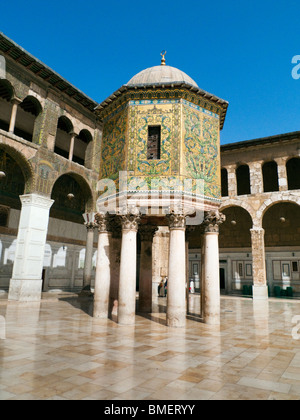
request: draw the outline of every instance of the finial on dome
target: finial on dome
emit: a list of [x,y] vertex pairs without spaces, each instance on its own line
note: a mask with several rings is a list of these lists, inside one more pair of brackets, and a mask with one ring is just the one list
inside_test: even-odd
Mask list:
[[165,66],[166,65],[165,56],[167,52],[166,50],[163,50],[161,53],[162,58],[161,63],[161,65]]

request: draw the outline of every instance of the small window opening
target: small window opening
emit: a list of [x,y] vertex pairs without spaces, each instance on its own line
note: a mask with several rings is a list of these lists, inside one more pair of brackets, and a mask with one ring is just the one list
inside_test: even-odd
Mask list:
[[159,160],[160,158],[161,150],[160,152],[161,146],[161,126],[149,126],[148,129],[148,134],[147,155],[147,159],[150,160]]

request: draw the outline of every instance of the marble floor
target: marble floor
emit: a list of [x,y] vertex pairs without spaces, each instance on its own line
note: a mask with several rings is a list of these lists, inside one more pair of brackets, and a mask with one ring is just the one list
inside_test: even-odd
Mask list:
[[80,400],[231,400],[300,399],[300,301],[295,300],[271,299],[267,302],[254,303],[251,299],[221,296],[221,327],[212,327],[199,322],[199,295],[191,295],[190,300],[190,312],[185,330],[165,327],[165,298],[158,298],[154,305],[153,313],[148,316],[136,315],[136,325],[132,327],[120,326],[112,320],[96,320],[91,317],[92,300],[72,294],[60,294],[46,293],[39,304],[7,302],[7,295],[0,295],[0,400],[38,400],[57,399]]

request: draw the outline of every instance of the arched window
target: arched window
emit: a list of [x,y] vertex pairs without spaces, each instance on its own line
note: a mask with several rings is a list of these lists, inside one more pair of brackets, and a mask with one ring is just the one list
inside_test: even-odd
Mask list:
[[158,160],[160,159],[161,149],[161,126],[148,126],[148,131],[147,152],[147,159],[150,160]]
[[15,126],[14,130],[14,134],[25,139],[29,141],[33,141],[33,137],[35,125],[36,118],[41,114],[42,109],[41,105],[37,99],[31,96],[27,96],[23,101],[18,107]]
[[300,189],[300,158],[293,158],[288,161],[286,165],[288,182],[288,189],[291,190]]
[[291,246],[298,247],[300,240],[300,206],[295,203],[289,202],[280,202],[274,204],[268,208],[263,217],[263,227],[265,231],[265,243],[266,247],[277,247],[281,248],[285,246]]
[[220,235],[219,239],[220,243],[220,248],[251,248],[251,235],[250,230],[253,225],[252,219],[249,213],[244,209],[240,207],[236,206],[232,206],[226,208],[221,211],[226,217],[225,222],[220,225]]
[[73,126],[71,122],[67,117],[63,116],[61,116],[58,120],[57,130],[55,144],[54,152],[66,158],[68,158],[70,149],[71,135],[73,131]]
[[3,149],[0,149],[0,170],[2,174],[0,178],[0,204],[11,208],[17,209],[21,209],[21,202],[19,196],[24,193],[25,183],[25,178],[22,170],[20,166],[10,153]]
[[250,179],[250,171],[248,165],[244,164],[245,165],[241,165],[236,169],[237,189],[237,193],[238,195],[242,195],[251,194]]
[[75,174],[63,174],[54,184],[51,197],[54,201],[50,211],[50,217],[70,221],[81,224],[83,223],[83,213],[85,213],[87,207],[92,198],[90,188],[84,179]]
[[228,196],[228,173],[226,168],[222,168],[221,171],[221,193],[222,197],[224,197]]
[[84,129],[79,134],[75,139],[74,146],[74,150],[72,158],[73,161],[79,163],[80,165],[84,165],[86,164],[87,156],[88,146],[92,141],[92,136],[89,131]]
[[278,175],[278,171],[277,164],[275,161],[271,161],[263,164],[262,168],[264,192],[270,192],[279,191]]
[[6,80],[0,80],[0,129],[1,129],[8,132],[9,131],[9,127],[12,110],[12,106],[11,102],[10,102],[13,96],[13,89],[10,83]]

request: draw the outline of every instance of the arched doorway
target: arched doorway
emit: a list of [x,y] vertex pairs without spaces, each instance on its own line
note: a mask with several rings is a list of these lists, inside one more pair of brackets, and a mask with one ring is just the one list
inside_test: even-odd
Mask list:
[[73,125],[69,118],[65,116],[61,116],[58,120],[57,129],[54,152],[59,155],[66,158],[69,158],[71,140],[71,136],[73,132]]
[[0,147],[0,245],[0,288],[7,290],[9,287],[9,283],[12,276],[13,266],[15,260],[16,248],[16,239],[18,230],[21,206],[20,196],[24,194],[26,182],[29,178],[29,169],[26,165],[25,160],[22,166],[22,158],[17,151],[6,147]]
[[89,186],[82,178],[75,174],[64,174],[54,184],[51,196],[54,202],[50,212],[50,217],[81,224],[83,223],[83,213],[85,213],[87,205],[91,200],[91,194]]
[[74,152],[72,158],[73,161],[89,168],[91,167],[91,157],[90,148],[92,141],[92,137],[91,133],[87,130],[83,129],[75,139],[74,144]]
[[23,172],[21,168],[17,162],[11,155],[7,150],[0,148],[0,201],[1,205],[11,208],[19,210],[21,209],[21,203],[19,197],[21,195],[24,193],[25,185],[25,178]]
[[251,234],[250,230],[253,225],[252,219],[248,211],[241,207],[237,206],[231,206],[220,210],[226,217],[225,222],[220,225],[219,241],[220,255],[220,288],[226,290],[228,294],[250,294],[250,289],[253,282],[251,248]]
[[51,264],[46,267],[45,284],[47,290],[54,288],[58,288],[64,290],[81,290],[82,286],[86,252],[87,230],[84,225],[84,221],[83,214],[93,209],[93,199],[91,190],[85,179],[75,173],[68,173],[59,177],[53,186],[51,197],[54,202],[51,208],[48,233],[48,242],[51,246],[52,256]]
[[0,129],[1,129],[8,132],[9,130],[10,121],[12,110],[12,105],[11,101],[13,97],[13,88],[9,81],[2,79],[4,80],[0,80]]
[[250,176],[250,172],[249,167],[247,164],[241,164],[236,170],[237,191],[237,195],[244,195],[251,194]]
[[292,202],[280,202],[274,204],[265,211],[263,218],[263,227],[265,231],[265,240],[267,267],[267,275],[272,294],[279,295],[296,294],[300,295],[300,289],[298,285],[300,280],[300,206]]
[[291,190],[300,189],[300,158],[296,157],[298,158],[292,158],[288,160],[286,166],[288,182],[288,189]]
[[263,181],[264,192],[270,192],[279,191],[278,170],[278,166],[276,162],[274,161],[268,161],[270,162],[265,162],[262,167]]

